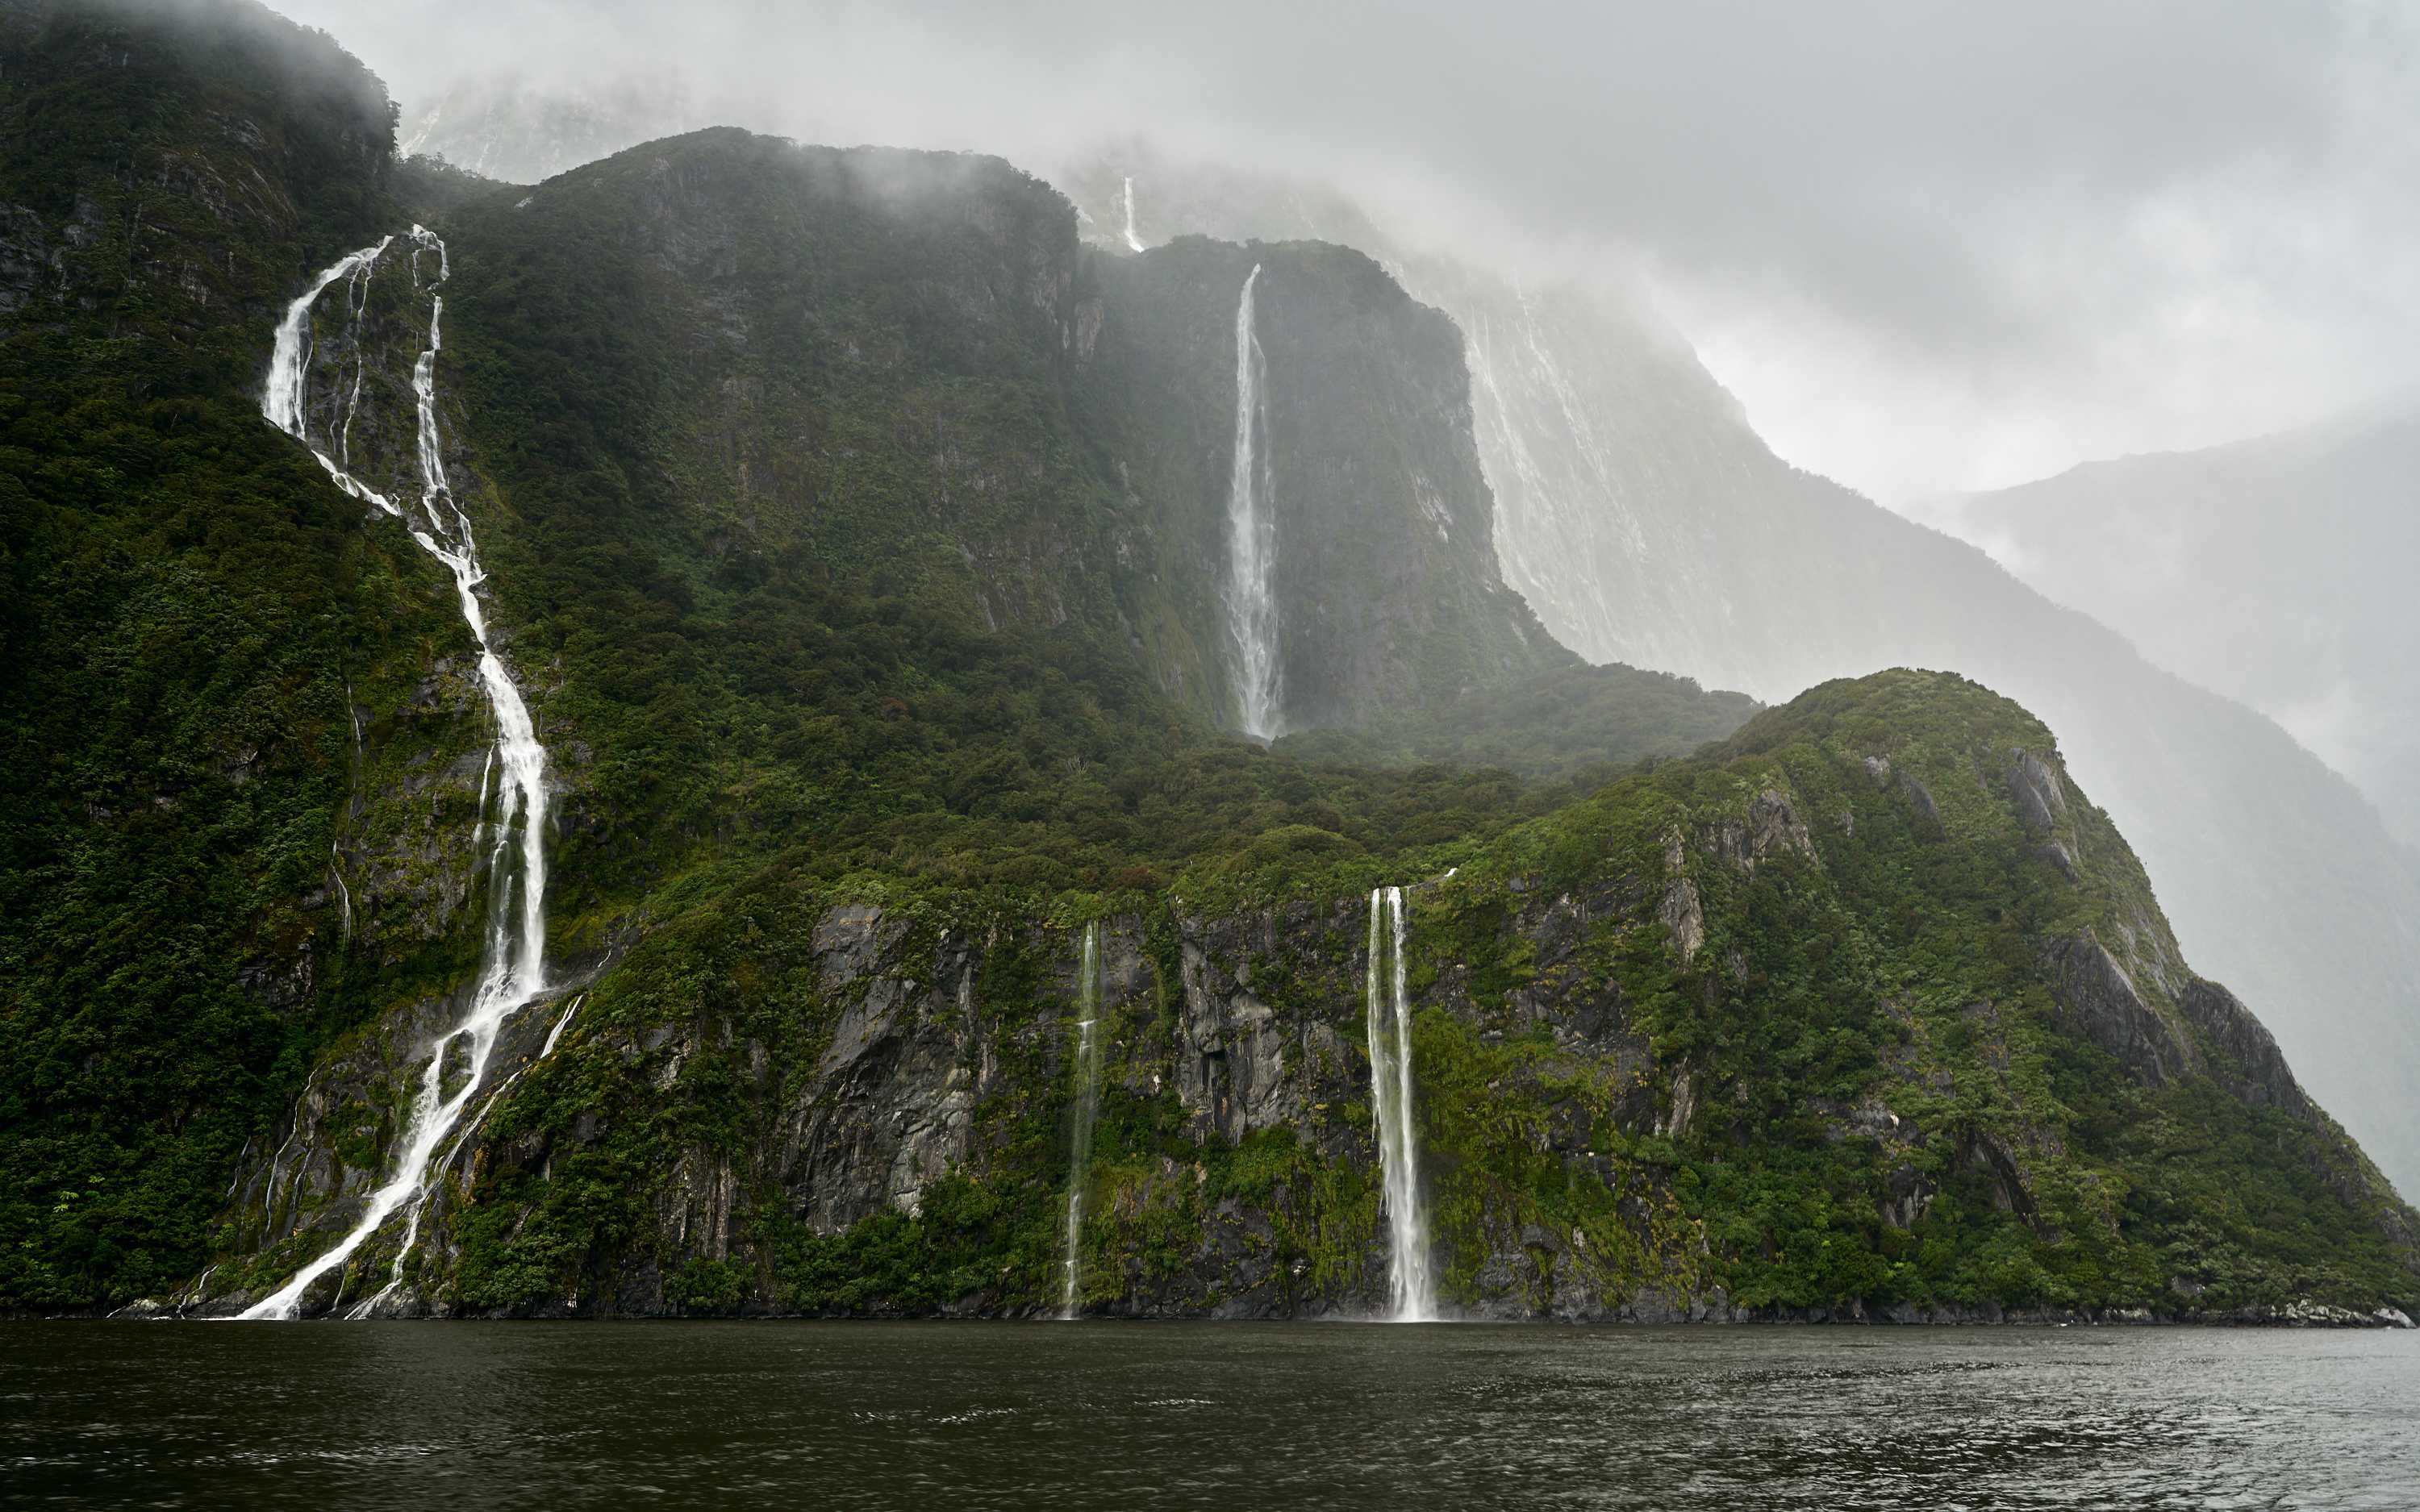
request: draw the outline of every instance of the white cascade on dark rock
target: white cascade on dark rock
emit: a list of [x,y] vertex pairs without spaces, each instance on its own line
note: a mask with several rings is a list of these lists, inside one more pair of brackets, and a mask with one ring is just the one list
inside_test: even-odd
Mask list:
[[[430,1186],[444,1164],[435,1159],[483,1085],[497,1035],[506,1021],[543,993],[546,756],[518,687],[492,648],[476,590],[485,579],[469,522],[451,493],[442,456],[433,374],[442,345],[442,286],[451,271],[443,240],[416,224],[409,235],[408,265],[416,288],[430,292],[429,334],[413,370],[420,500],[411,513],[360,483],[311,436],[305,400],[312,351],[312,309],[321,295],[340,279],[348,282],[346,318],[358,328],[367,284],[395,238],[342,258],[288,307],[277,332],[262,409],[265,418],[305,444],[344,491],[404,521],[416,543],[449,568],[460,609],[479,649],[478,676],[498,725],[490,764],[501,771],[487,942],[482,970],[469,1011],[430,1049],[394,1166],[350,1231],[241,1317],[252,1319],[296,1318],[308,1288],[346,1260],[400,1210],[407,1223],[385,1288],[350,1313],[365,1317],[400,1288]],[[335,438],[339,455],[349,462],[349,431],[360,391],[363,356],[358,350],[350,394]],[[423,285],[423,258],[435,257],[435,277]],[[517,834],[518,867],[507,844]]]
[[1236,390],[1229,499],[1230,559],[1225,598],[1240,726],[1247,735],[1266,742],[1280,733],[1282,692],[1278,609],[1273,579],[1276,549],[1275,521],[1270,506],[1266,440],[1265,360],[1257,337],[1255,292],[1261,268],[1256,265],[1243,285],[1236,319]]
[[1135,199],[1134,181],[1131,176],[1125,176],[1123,180],[1123,235],[1127,248],[1134,252],[1141,252],[1146,248],[1137,231],[1135,222]]
[[1100,982],[1100,925],[1097,920],[1087,923],[1083,935],[1078,995],[1076,1091],[1064,1229],[1061,1318],[1077,1319],[1080,1310],[1080,1242],[1094,1128],[1098,1113],[1101,1057],[1098,1025],[1102,1011]]
[[1385,886],[1371,892],[1366,983],[1366,1032],[1372,1069],[1373,1103],[1380,1152],[1383,1203],[1390,1238],[1389,1276],[1393,1320],[1432,1321],[1437,1318],[1426,1219],[1420,1208],[1416,1140],[1412,1121],[1412,1044],[1405,956],[1406,917],[1402,887]]

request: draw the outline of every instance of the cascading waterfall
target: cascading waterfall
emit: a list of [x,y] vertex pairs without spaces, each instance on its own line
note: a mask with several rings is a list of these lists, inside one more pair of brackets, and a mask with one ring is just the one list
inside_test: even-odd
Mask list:
[[[1366,985],[1366,1031],[1372,1066],[1373,1103],[1380,1149],[1383,1204],[1390,1236],[1389,1281],[1394,1321],[1433,1321],[1436,1318],[1434,1281],[1425,1220],[1419,1207],[1416,1144],[1412,1124],[1412,1046],[1405,964],[1406,915],[1400,887],[1375,887],[1371,894]],[[1387,981],[1391,961],[1391,987]]]
[[1243,285],[1236,318],[1236,392],[1229,503],[1230,571],[1225,595],[1241,728],[1251,738],[1268,742],[1280,734],[1281,689],[1277,606],[1273,579],[1276,546],[1274,518],[1270,509],[1266,446],[1265,360],[1257,337],[1255,290],[1262,269],[1256,264]]
[[[388,1180],[371,1195],[362,1219],[337,1243],[299,1271],[284,1288],[240,1315],[248,1319],[293,1319],[309,1286],[344,1262],[400,1209],[407,1211],[406,1230],[385,1288],[349,1315],[363,1317],[400,1288],[436,1166],[435,1158],[483,1083],[497,1036],[505,1021],[543,993],[546,756],[522,697],[491,646],[476,590],[485,579],[469,522],[452,496],[442,458],[433,368],[442,347],[442,286],[451,271],[444,242],[417,224],[410,231],[408,263],[416,291],[425,287],[431,300],[427,341],[412,370],[421,498],[411,515],[359,482],[311,438],[304,398],[312,350],[312,310],[321,295],[340,279],[348,282],[346,318],[354,324],[358,359],[345,415],[335,433],[339,454],[349,463],[349,430],[360,390],[359,321],[366,297],[365,285],[396,239],[391,236],[337,262],[288,307],[277,332],[261,411],[270,422],[305,444],[342,489],[405,521],[415,542],[449,568],[460,609],[479,648],[478,675],[499,731],[489,760],[501,771],[488,933],[482,973],[468,1013],[433,1045],[405,1127],[402,1150]],[[520,841],[516,873],[505,847],[516,830]],[[436,258],[435,279],[423,285],[422,259]],[[447,1092],[449,1068],[459,1083]]]
[[1083,935],[1078,1002],[1078,1040],[1075,1071],[1077,1088],[1065,1213],[1061,1318],[1071,1320],[1079,1316],[1081,1228],[1094,1129],[1098,1111],[1100,1069],[1099,1022],[1102,1011],[1100,979],[1100,923],[1096,920],[1087,923]]
[[1131,176],[1125,176],[1123,180],[1123,233],[1125,240],[1130,251],[1139,252],[1145,250],[1145,245],[1139,237],[1135,223],[1135,199],[1134,181]]

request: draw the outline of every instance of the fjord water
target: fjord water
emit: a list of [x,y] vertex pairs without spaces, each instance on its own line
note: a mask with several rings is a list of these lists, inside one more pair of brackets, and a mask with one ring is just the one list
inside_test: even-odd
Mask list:
[[334,1507],[720,1505],[1183,1508],[1560,1505],[1669,1512],[1858,1512],[1870,1508],[2402,1508],[2420,1503],[2420,1335],[2199,1330],[1373,1327],[1348,1325],[666,1322],[227,1329],[151,1324],[23,1324],[0,1330],[0,1505]]

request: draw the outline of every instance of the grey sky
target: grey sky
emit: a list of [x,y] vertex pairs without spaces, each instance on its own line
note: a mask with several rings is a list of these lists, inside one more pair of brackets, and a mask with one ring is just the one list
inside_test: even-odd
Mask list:
[[289,15],[330,29],[387,79],[410,110],[461,72],[527,65],[556,85],[675,73],[708,115],[820,139],[981,147],[1037,164],[1105,137],[1142,136],[1252,166],[1340,177],[1388,222],[1541,273],[1642,262],[1667,307],[1784,455],[1887,499],[2024,480],[2093,455],[2208,443],[2300,423],[2414,387],[2420,364],[2420,29],[2412,8],[2376,4],[1823,4],[1322,3],[1318,0],[1227,0],[1219,5],[979,0],[773,4],[764,0],[443,0],[406,7],[283,0]]

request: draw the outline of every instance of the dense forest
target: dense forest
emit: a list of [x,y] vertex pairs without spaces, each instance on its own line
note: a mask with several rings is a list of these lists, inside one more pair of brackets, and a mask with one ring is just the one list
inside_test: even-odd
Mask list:
[[[20,1],[0,8],[0,1306],[234,1311],[262,1299],[350,1227],[411,1142],[421,1085],[477,1094],[416,1199],[302,1300],[452,1314],[1032,1312],[1054,1304],[1062,1204],[1080,1188],[1082,1304],[1132,1315],[1293,1315],[1373,1306],[1386,1271],[1370,1086],[1371,889],[1409,888],[1404,973],[1424,1198],[1449,1304],[1492,1316],[2235,1315],[2420,1303],[2420,1221],[2293,1078],[2252,1012],[2183,962],[2139,864],[2025,711],[1951,673],[1899,671],[1820,687],[1775,709],[1651,671],[1580,665],[1502,582],[1455,327],[1345,248],[1185,240],[1132,257],[1086,247],[1059,192],[999,159],[808,147],[722,130],[647,145],[530,187],[396,158],[384,89],[335,44],[239,0],[165,8]],[[324,443],[381,498],[424,498],[435,456],[486,570],[474,602],[548,752],[546,983],[478,1065],[444,1059],[509,876],[493,858],[492,718],[454,580],[408,531],[312,457]],[[1266,747],[1236,736],[1218,555],[1234,410],[1236,287],[1262,270],[1293,733]],[[302,316],[301,440],[262,421],[261,386],[281,316],[340,256],[391,244]],[[1070,1172],[1071,1026],[1088,1000],[1108,1035],[1090,1160]]]

